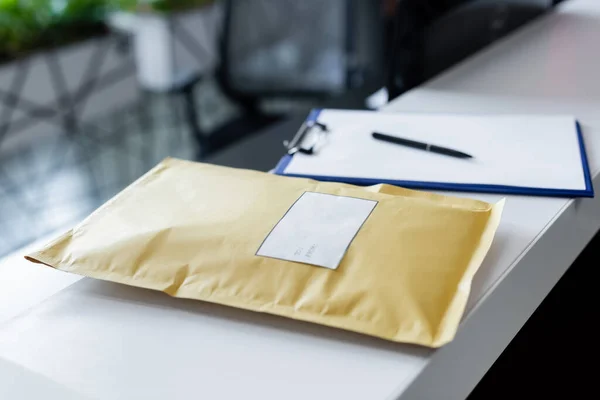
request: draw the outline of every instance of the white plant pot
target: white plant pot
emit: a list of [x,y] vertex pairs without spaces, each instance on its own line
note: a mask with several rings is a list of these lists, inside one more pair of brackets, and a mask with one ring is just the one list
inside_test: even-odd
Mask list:
[[191,72],[205,73],[211,70],[217,62],[217,41],[221,19],[221,7],[217,4],[186,12],[172,14],[144,13],[136,14],[133,19],[129,20],[127,29],[131,30],[134,36],[135,57],[139,84],[146,89],[156,91],[165,91],[171,88],[178,78]]
[[175,64],[173,44],[174,37],[172,37],[169,18],[163,16],[148,14],[150,15],[140,15],[137,20],[138,25],[134,35],[134,48],[138,79],[141,86],[147,89],[159,91],[168,90],[172,85],[175,72]]
[[114,35],[110,35],[36,53],[21,59],[0,65],[0,137],[4,132],[4,139],[0,143],[0,153],[22,142],[29,142],[37,136],[47,136],[64,131],[65,115],[72,115],[80,123],[86,123],[117,110],[121,110],[137,101],[139,92],[135,74],[135,66],[131,52],[122,50],[120,39]]

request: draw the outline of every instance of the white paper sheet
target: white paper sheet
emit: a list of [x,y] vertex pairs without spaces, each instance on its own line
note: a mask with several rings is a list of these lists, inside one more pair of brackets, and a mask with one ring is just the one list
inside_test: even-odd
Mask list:
[[[314,155],[296,154],[286,168],[284,173],[314,176],[328,176],[469,184],[485,184],[554,189],[582,190],[586,188],[578,139],[575,118],[571,116],[406,114],[335,110],[323,110],[319,116],[318,121],[327,124],[331,131],[325,142]],[[371,133],[375,131],[454,149],[474,155],[474,159],[459,159],[372,139]]]
[[352,241],[376,205],[376,201],[350,197],[310,192],[305,192],[290,208],[269,234],[258,250],[257,255],[310,264],[336,270]]

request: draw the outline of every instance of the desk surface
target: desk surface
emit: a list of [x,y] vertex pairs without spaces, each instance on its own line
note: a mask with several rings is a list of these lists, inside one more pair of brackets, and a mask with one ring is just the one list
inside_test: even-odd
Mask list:
[[[600,226],[600,198],[572,200],[510,196],[493,247],[475,279],[467,311],[455,341],[437,351],[397,344],[319,326],[204,303],[171,298],[159,293],[76,277],[24,262],[17,253],[0,264],[0,398],[15,398],[15,393],[29,393],[24,386],[42,384],[49,388],[47,398],[65,398],[63,392],[74,398],[116,399],[245,398],[301,399],[342,398],[347,399],[428,398],[461,399],[472,389]],[[395,100],[385,111],[574,114],[582,124],[595,185],[600,186],[600,82],[597,78],[600,62],[596,44],[600,35],[600,3],[596,0],[572,0],[558,10],[456,67],[436,80]],[[496,201],[500,196],[476,195],[486,201]]]

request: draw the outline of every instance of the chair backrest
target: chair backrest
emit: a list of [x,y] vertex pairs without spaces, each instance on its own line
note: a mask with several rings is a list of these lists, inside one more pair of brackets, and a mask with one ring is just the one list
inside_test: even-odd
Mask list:
[[222,87],[236,96],[253,96],[284,95],[288,96],[325,94],[342,90],[347,84],[349,54],[352,50],[352,41],[348,21],[351,10],[348,0],[226,0],[220,54],[221,60],[218,75]]

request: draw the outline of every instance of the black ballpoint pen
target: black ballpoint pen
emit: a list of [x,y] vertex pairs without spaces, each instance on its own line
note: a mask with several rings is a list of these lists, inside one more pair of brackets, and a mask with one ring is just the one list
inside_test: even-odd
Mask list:
[[391,143],[397,144],[434,153],[450,156],[458,158],[474,158],[471,155],[460,151],[444,147],[402,138],[381,133],[377,132],[372,133],[373,138]]

